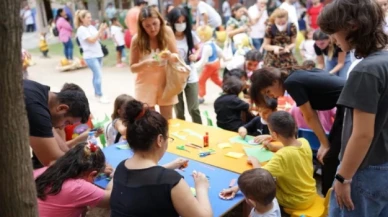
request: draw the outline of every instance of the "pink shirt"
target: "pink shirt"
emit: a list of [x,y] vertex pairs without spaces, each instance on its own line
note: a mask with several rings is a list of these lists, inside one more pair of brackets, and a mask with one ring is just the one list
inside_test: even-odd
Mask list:
[[59,17],[57,21],[56,22],[56,26],[59,33],[59,39],[60,41],[65,43],[68,42],[69,38],[70,40],[72,36],[72,31],[73,29],[68,21],[62,17]]
[[[329,133],[332,127],[333,123],[333,119],[335,116],[336,112],[336,108],[333,108],[333,109],[325,111],[317,111],[318,116],[321,123],[326,133]],[[295,120],[297,125],[299,128],[310,129],[305,121],[302,113],[298,107],[294,106],[291,110],[290,112],[292,116],[293,116]]]
[[[40,217],[80,217],[83,212],[87,206],[95,207],[104,197],[104,190],[98,187],[93,184],[82,179],[70,179],[63,182],[62,189],[59,194],[55,195],[47,195],[46,200],[43,201],[38,198],[38,208]],[[43,167],[45,168],[38,169],[34,171],[34,178],[36,178],[44,172],[48,167]]]

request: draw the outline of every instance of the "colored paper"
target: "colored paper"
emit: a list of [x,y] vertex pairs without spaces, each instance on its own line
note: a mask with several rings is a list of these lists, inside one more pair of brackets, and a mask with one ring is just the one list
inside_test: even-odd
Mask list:
[[179,132],[173,132],[175,133],[171,133],[171,135],[182,140],[186,140],[186,136],[182,136],[177,133]]
[[105,113],[105,118],[102,120],[96,119],[92,119],[92,123],[94,128],[103,128],[105,124],[109,122],[110,120],[110,119]]
[[247,156],[251,156],[257,158],[259,162],[264,162],[268,161],[273,157],[274,153],[264,148],[261,147],[263,146],[259,146],[255,147],[250,147],[252,148],[245,147],[243,148]]
[[241,136],[237,136],[230,138],[229,142],[230,141],[232,143],[237,143],[246,145],[250,145],[249,141],[254,139],[254,137],[252,136],[247,135],[244,140]]
[[200,134],[190,129],[184,129],[183,132],[186,132],[190,134],[191,136],[195,136],[201,139],[203,138],[203,135]]
[[226,155],[226,156],[238,159],[239,158],[243,157],[245,155],[243,153],[233,152],[228,152]]
[[196,189],[192,187],[190,189],[194,197],[196,197]]
[[117,145],[116,147],[117,149],[126,150],[130,149],[130,148],[128,144],[125,144],[121,145]]
[[222,143],[218,144],[218,147],[221,149],[227,148],[231,148],[232,147],[230,143]]

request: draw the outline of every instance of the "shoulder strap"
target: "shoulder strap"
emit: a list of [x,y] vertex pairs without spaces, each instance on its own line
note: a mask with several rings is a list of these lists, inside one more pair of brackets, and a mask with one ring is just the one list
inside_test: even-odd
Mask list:
[[274,38],[278,30],[275,24],[272,24],[271,27],[271,33]]
[[290,36],[291,36],[291,24],[293,23],[288,23],[287,26],[287,35]]

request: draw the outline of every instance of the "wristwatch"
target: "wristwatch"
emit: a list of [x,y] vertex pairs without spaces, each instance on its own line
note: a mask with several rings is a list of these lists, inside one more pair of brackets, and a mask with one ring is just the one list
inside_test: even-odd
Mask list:
[[335,179],[341,183],[344,184],[350,184],[352,181],[352,179],[347,180],[347,179],[344,178],[344,177],[337,173],[335,176]]

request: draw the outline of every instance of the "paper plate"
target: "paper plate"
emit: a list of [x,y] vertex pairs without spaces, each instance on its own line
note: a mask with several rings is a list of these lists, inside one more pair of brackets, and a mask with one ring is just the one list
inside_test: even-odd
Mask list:
[[248,143],[251,145],[258,145],[261,143],[257,143],[252,139],[253,140],[249,140]]

